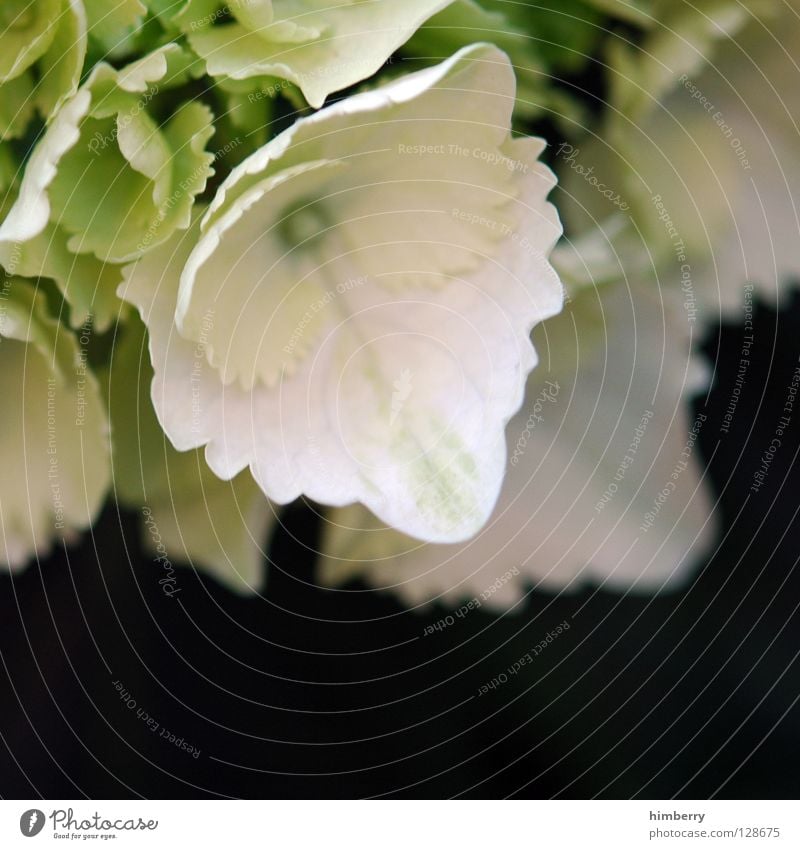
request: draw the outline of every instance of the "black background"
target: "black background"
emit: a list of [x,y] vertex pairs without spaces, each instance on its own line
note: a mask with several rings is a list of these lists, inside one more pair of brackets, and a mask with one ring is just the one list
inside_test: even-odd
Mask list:
[[[392,598],[353,583],[340,592],[316,588],[311,554],[320,525],[311,505],[293,505],[271,541],[268,587],[264,598],[240,599],[186,568],[177,573],[180,594],[168,599],[159,587],[160,567],[142,553],[136,518],[108,505],[92,536],[15,576],[0,577],[0,793],[5,797],[358,797],[385,794],[420,797],[765,797],[788,798],[800,796],[797,757],[800,722],[800,595],[797,452],[800,447],[800,407],[795,414],[761,491],[746,497],[764,449],[769,446],[800,351],[800,300],[779,312],[760,303],[755,316],[753,360],[729,434],[718,430],[736,378],[743,328],[729,325],[709,332],[704,348],[717,369],[712,393],[695,404],[710,416],[700,435],[724,519],[719,548],[683,591],[654,597],[616,594],[590,587],[562,596],[530,591],[523,605],[504,615],[477,610],[440,632],[423,637],[424,629],[452,611],[437,605],[411,613]],[[482,697],[475,693],[563,620],[576,613],[570,628],[518,676]],[[120,680],[138,707],[201,753],[197,759],[160,737],[121,700],[113,682]]]

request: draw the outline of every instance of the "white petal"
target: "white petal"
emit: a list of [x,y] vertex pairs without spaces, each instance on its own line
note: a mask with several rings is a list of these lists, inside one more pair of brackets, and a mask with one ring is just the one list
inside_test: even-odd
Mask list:
[[[586,582],[650,592],[683,579],[714,536],[714,519],[695,432],[702,430],[703,418],[692,419],[684,399],[688,386],[696,385],[690,358],[689,325],[679,306],[641,288],[630,294],[623,285],[586,293],[560,316],[537,329],[538,346],[547,358],[530,379],[525,406],[509,426],[510,467],[500,501],[488,525],[476,538],[461,546],[420,546],[354,509],[333,512],[323,544],[322,580],[334,584],[360,574],[376,587],[391,588],[413,603],[441,597],[451,601],[475,597],[488,604],[509,605],[530,585],[542,588],[581,588]],[[605,324],[595,336],[582,318],[599,312]]]
[[91,97],[89,91],[81,90],[66,102],[55,116],[43,138],[35,147],[28,162],[18,199],[0,226],[0,243],[23,242],[38,235],[46,227],[50,214],[50,205],[47,190],[56,176],[58,163],[62,156],[76,144],[80,136],[79,126],[81,121],[88,113]]

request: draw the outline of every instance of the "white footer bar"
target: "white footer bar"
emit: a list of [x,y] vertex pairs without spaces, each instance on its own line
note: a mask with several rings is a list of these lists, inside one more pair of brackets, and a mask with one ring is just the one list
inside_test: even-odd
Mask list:
[[254,847],[348,849],[478,849],[563,847],[626,849],[630,847],[770,847],[800,847],[799,804],[792,801],[509,801],[314,801],[27,801],[0,801],[0,847],[81,844],[148,847],[219,847],[234,849]]

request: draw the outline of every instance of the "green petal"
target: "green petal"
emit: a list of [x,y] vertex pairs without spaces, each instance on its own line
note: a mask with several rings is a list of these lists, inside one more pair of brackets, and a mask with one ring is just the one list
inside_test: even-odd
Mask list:
[[86,10],[88,21],[89,36],[96,42],[107,55],[116,55],[126,52],[129,40],[140,27],[147,9],[141,0],[83,0]]
[[[23,5],[11,0],[11,5],[1,13],[10,19],[0,31],[0,65],[4,64],[4,72],[0,74],[0,140],[23,137],[36,110],[47,120],[66,97],[74,93],[78,85],[86,51],[86,23],[83,8],[79,0],[27,0]],[[7,25],[13,21],[25,24],[19,27]]]
[[86,53],[86,23],[84,11],[78,0],[64,0],[60,24],[50,47],[38,64],[38,70],[40,81],[36,90],[36,98],[39,111],[45,119],[49,118],[68,96],[74,93],[78,86]]
[[4,0],[0,14],[0,81],[4,82],[19,75],[34,64],[50,47],[59,24],[59,17],[62,12],[62,3],[58,0]]
[[33,95],[35,85],[31,72],[27,70],[20,75],[5,82],[0,85],[0,139],[5,140],[23,137],[36,111],[36,101]]
[[118,71],[107,65],[97,66],[84,86],[58,112],[34,150],[26,168],[18,200],[0,229],[0,241],[23,243],[41,234],[50,219],[71,236],[67,246],[75,253],[92,254],[102,262],[120,262],[134,258],[168,238],[175,229],[187,226],[194,197],[205,187],[214,157],[203,148],[213,132],[211,111],[199,103],[189,103],[177,111],[162,127],[150,116],[163,83],[166,89],[187,74],[192,61],[186,52],[173,43]]
[[78,329],[91,314],[96,331],[103,332],[109,328],[124,306],[117,296],[116,291],[122,276],[120,266],[102,262],[92,255],[73,253],[67,249],[68,235],[55,224],[49,223],[41,233],[29,241],[14,244],[0,243],[0,264],[9,271],[24,277],[45,277],[53,280],[70,306],[70,324]]

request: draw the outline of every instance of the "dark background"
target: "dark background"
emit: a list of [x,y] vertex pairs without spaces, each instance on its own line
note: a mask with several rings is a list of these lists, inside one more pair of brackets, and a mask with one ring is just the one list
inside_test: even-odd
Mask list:
[[[772,437],[800,351],[800,298],[779,312],[760,303],[755,315],[753,362],[729,434],[720,436],[719,425],[735,381],[743,328],[728,325],[710,332],[704,347],[718,369],[711,395],[696,402],[710,416],[700,435],[723,513],[723,537],[716,553],[682,592],[655,597],[625,596],[587,587],[576,596],[530,592],[524,605],[504,615],[476,610],[439,633],[422,636],[426,627],[452,611],[437,605],[411,613],[392,598],[351,583],[343,592],[315,588],[311,556],[320,523],[310,505],[293,505],[272,540],[266,598],[240,599],[186,568],[177,572],[181,593],[168,599],[159,587],[160,567],[141,551],[137,520],[109,505],[90,537],[17,575],[0,577],[0,794],[5,797],[358,797],[382,794],[422,797],[478,796],[565,797],[798,797],[797,750],[800,737],[800,595],[797,452],[800,445],[799,406],[761,491],[746,499],[753,472]],[[579,611],[571,626],[522,674],[480,698],[474,694],[564,619]],[[202,752],[196,759],[156,734],[118,696],[116,680],[157,723]]]

